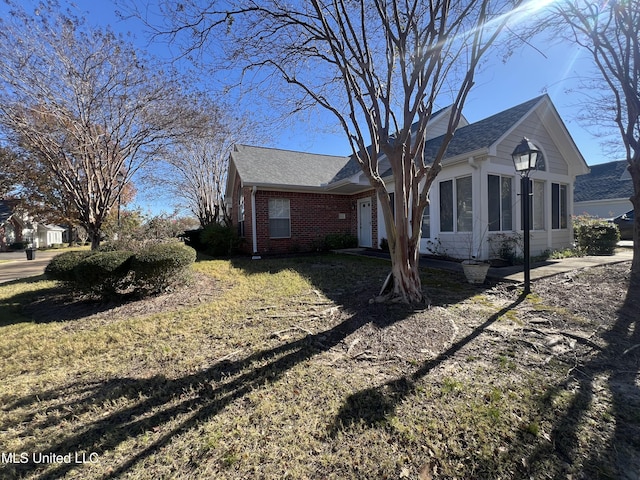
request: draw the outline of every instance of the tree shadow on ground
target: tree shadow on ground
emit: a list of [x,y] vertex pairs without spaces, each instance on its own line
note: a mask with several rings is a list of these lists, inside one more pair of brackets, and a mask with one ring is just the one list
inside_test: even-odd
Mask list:
[[[551,441],[534,450],[528,458],[529,472],[552,460],[563,465],[570,471],[576,464],[584,478],[640,480],[640,385],[638,381],[640,373],[640,299],[637,288],[630,287],[612,327],[602,335],[607,345],[586,363],[576,365],[564,381],[551,390],[541,401],[541,410],[545,410],[550,417],[554,416],[554,401],[567,406],[556,418],[551,431]],[[585,434],[583,430],[589,424],[602,426],[601,436],[591,437]],[[602,411],[595,409],[596,404],[609,406]]]
[[331,435],[336,435],[339,431],[356,424],[362,424],[372,427],[382,423],[394,412],[398,404],[411,395],[415,393],[415,382],[426,375],[435,368],[453,356],[464,347],[477,338],[499,319],[523,301],[526,297],[521,295],[518,299],[489,317],[484,323],[477,327],[469,334],[456,342],[436,357],[424,363],[410,375],[402,376],[388,381],[381,385],[360,391],[348,397],[333,423],[329,428]]
[[[154,441],[141,445],[115,467],[105,474],[103,478],[118,478],[172,441],[175,437],[191,430],[214,417],[227,406],[263,385],[278,381],[286,372],[301,363],[336,346],[352,333],[370,322],[383,329],[411,315],[416,310],[410,306],[369,303],[380,284],[358,268],[358,278],[346,284],[348,272],[337,272],[343,259],[336,257],[323,258],[316,261],[284,262],[272,261],[264,262],[238,261],[233,264],[249,275],[295,268],[345,311],[342,321],[316,333],[257,352],[236,360],[221,360],[196,373],[176,378],[159,375],[148,378],[115,378],[104,381],[79,382],[18,398],[3,407],[4,411],[36,409],[41,402],[48,402],[50,408],[59,410],[55,419],[13,418],[12,425],[2,422],[1,429],[13,428],[16,421],[25,425],[23,435],[28,438],[37,438],[39,428],[60,426],[60,434],[53,440],[40,440],[37,449],[40,453],[59,452],[89,452],[101,455],[113,452],[126,441],[150,432],[163,431]],[[48,478],[60,478],[77,466],[72,463],[45,466],[33,463],[7,464],[0,467],[0,476],[12,477],[35,474]],[[90,414],[101,405],[113,405],[124,401],[128,406],[101,414],[78,430],[65,430],[64,426],[77,417]],[[448,304],[456,297],[461,300],[478,292],[477,288],[462,287],[447,297]],[[464,281],[455,275],[446,280],[452,284]],[[362,266],[371,265],[371,260],[363,260]],[[377,264],[373,270],[387,272]]]

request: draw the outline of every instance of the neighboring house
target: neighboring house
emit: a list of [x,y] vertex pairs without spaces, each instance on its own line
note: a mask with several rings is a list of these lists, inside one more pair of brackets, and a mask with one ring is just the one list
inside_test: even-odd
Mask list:
[[632,210],[633,206],[629,198],[634,194],[631,176],[627,168],[628,164],[626,160],[620,160],[591,166],[589,174],[577,178],[575,183],[574,196],[574,205],[573,214],[578,215],[586,215],[603,218],[612,218]]
[[0,251],[6,251],[10,245],[16,242],[22,242],[22,223],[19,215],[15,214],[17,202],[9,200],[0,200]]
[[37,240],[36,242],[38,246],[43,247],[48,247],[54,245],[58,245],[63,243],[63,234],[66,230],[65,228],[55,225],[46,224],[38,223],[36,231]]
[[36,222],[28,215],[16,208],[17,202],[8,200],[0,200],[0,251],[5,251],[9,249],[12,244],[28,244],[36,248],[42,247],[46,247],[62,243],[62,234],[65,229],[55,225],[50,225]]
[[[533,186],[531,249],[533,255],[548,249],[566,248],[574,242],[570,214],[573,210],[573,186],[576,176],[588,173],[589,169],[548,96],[544,95],[469,125],[463,117],[443,161],[443,167],[430,191],[430,205],[424,213],[420,252],[437,252],[464,259],[472,252],[485,259],[495,256],[489,243],[496,234],[512,235],[521,230],[520,182],[512,164],[511,153],[525,135],[542,150],[545,159],[531,175]],[[245,241],[247,251],[255,255],[311,250],[328,233],[349,233],[357,237],[360,247],[378,248],[386,235],[382,214],[375,194],[354,158],[320,155],[267,148],[237,145],[230,156],[226,198],[231,217]],[[425,157],[430,160],[440,144],[449,118],[450,108],[434,113],[429,126]],[[393,193],[392,174],[382,157],[379,169],[389,191]]]

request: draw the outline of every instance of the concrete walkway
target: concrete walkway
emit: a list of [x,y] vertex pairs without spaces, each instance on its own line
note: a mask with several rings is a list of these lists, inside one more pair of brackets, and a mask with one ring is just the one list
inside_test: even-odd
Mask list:
[[48,250],[44,251],[36,251],[34,260],[27,260],[25,251],[5,252],[0,252],[0,283],[2,283],[34,276],[42,275],[46,266],[52,258],[66,250]]

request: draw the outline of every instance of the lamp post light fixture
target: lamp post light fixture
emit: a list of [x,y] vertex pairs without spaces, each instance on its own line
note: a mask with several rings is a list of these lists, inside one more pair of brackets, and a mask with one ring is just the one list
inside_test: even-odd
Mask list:
[[523,212],[524,256],[524,295],[530,294],[530,212],[531,182],[529,175],[531,171],[536,169],[537,163],[542,154],[539,148],[525,137],[524,137],[514,150],[512,156],[515,169],[521,176],[521,191]]

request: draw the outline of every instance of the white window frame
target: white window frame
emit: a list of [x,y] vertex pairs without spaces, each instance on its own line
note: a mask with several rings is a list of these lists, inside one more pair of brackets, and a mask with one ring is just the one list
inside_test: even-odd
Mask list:
[[[472,175],[462,175],[457,177],[440,181],[438,186],[439,190],[440,232],[443,233],[454,233],[461,232],[468,233],[473,231],[473,221],[471,223],[469,230],[461,230],[460,228],[459,208],[458,201],[458,181],[465,179],[469,179],[471,184],[471,218],[473,219],[473,179]],[[453,218],[452,230],[444,230],[443,227],[442,203],[444,198],[442,194],[442,184],[447,182],[452,182],[452,202],[451,207]]]
[[[269,198],[268,203],[269,233],[269,237],[273,239],[286,238],[291,238],[290,198]],[[272,224],[272,220],[278,221],[287,220],[288,231],[286,235],[281,234],[281,232],[275,231],[276,227]]]
[[[568,211],[568,193],[569,189],[567,184],[557,182],[553,182],[551,185],[551,230],[565,230],[569,228]],[[558,189],[558,198],[557,205],[554,205],[554,199],[553,192],[556,185]],[[557,215],[558,221],[558,226],[554,226],[554,215]],[[564,202],[564,215],[562,215],[563,205]],[[562,194],[564,189],[564,195]]]
[[[491,186],[489,181],[489,177],[497,177],[499,180],[499,190],[498,194],[500,199],[499,206],[499,228],[495,229],[491,229],[491,224],[488,225],[488,231],[495,232],[513,232],[515,219],[514,216],[514,201],[513,203],[514,185],[513,176],[494,174],[487,174],[487,208],[490,208],[488,196]],[[511,225],[506,228],[505,225],[503,195],[503,180],[509,180],[510,186],[509,204],[511,220]]]

